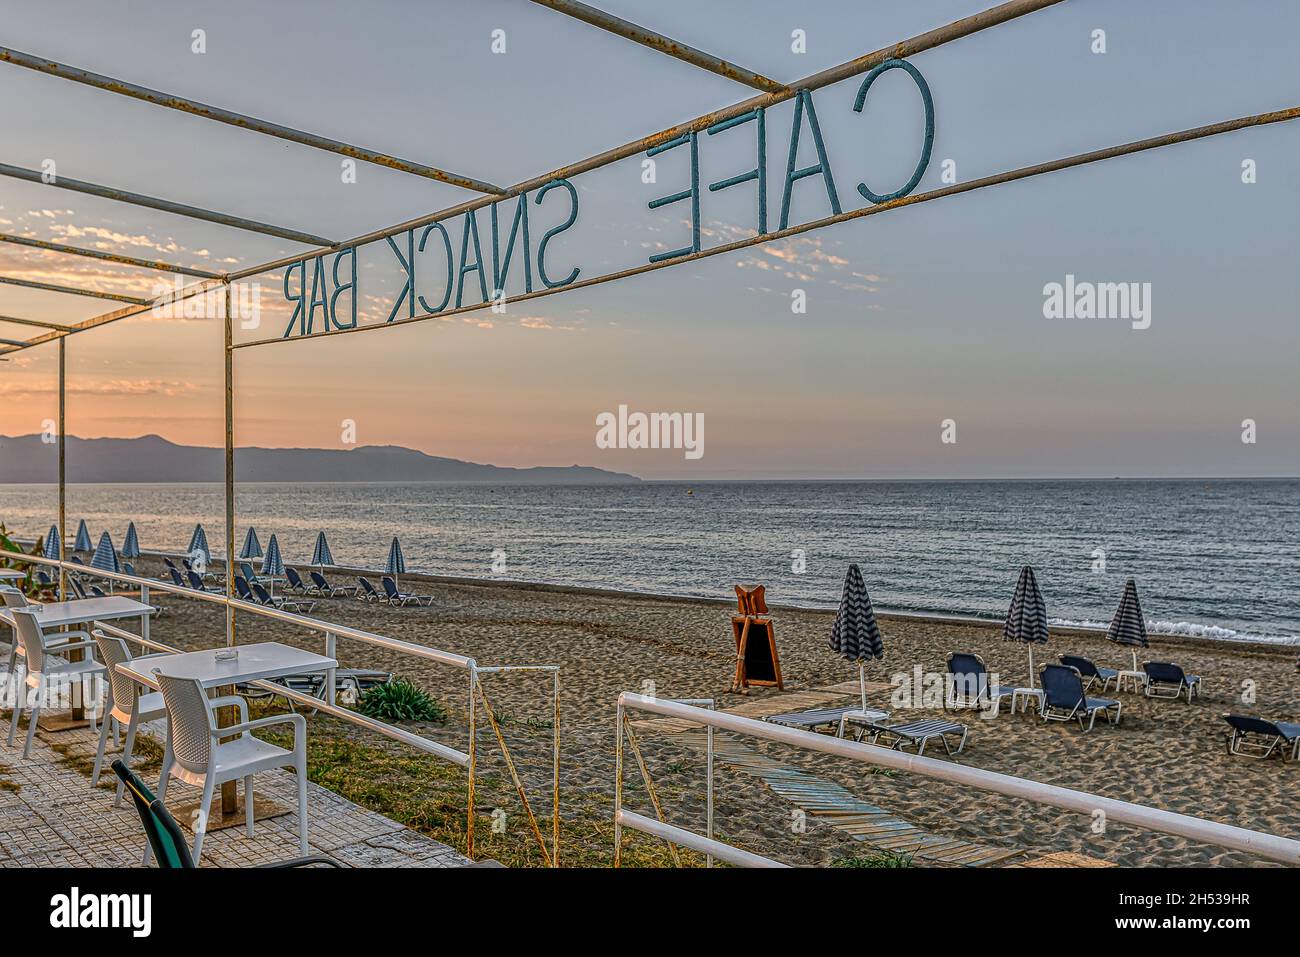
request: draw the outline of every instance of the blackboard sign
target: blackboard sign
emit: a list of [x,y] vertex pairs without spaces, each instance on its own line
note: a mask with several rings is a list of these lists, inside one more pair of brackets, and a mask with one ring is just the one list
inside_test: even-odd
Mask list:
[[732,691],[752,685],[774,687],[784,690],[775,638],[774,624],[771,619],[752,616],[732,616],[733,636],[736,649],[736,667]]

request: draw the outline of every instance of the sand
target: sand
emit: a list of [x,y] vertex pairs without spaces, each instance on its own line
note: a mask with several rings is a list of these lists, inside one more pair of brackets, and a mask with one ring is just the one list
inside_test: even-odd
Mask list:
[[[395,608],[340,598],[321,600],[313,615],[353,627],[474,657],[480,665],[553,664],[561,666],[562,785],[566,804],[581,796],[587,813],[612,814],[615,703],[620,692],[653,690],[662,697],[712,697],[723,710],[781,695],[772,688],[732,695],[731,604],[504,584],[420,580],[404,577],[403,588],[436,596],[432,608]],[[1300,720],[1300,677],[1295,670],[1295,649],[1155,636],[1144,659],[1176,661],[1203,679],[1202,695],[1191,704],[1122,692],[1123,723],[1086,732],[1074,724],[1044,723],[1031,714],[982,719],[972,712],[958,717],[971,727],[967,747],[956,762],[1286,836],[1300,833],[1295,791],[1300,765],[1228,755],[1223,712],[1257,713],[1278,720]],[[1061,852],[1128,866],[1256,865],[1260,858],[1108,823],[1104,828],[1093,818],[906,774],[881,775],[837,758],[746,739],[749,749],[842,786],[854,795],[932,833],[1026,853],[1020,861]],[[823,864],[842,855],[871,852],[842,831],[812,821],[802,833],[792,826],[794,806],[752,776],[718,765],[717,832],[736,845],[795,864]],[[1001,639],[1000,628],[966,622],[881,616],[886,657],[869,668],[872,681],[888,681],[893,674],[943,670],[948,652],[975,651],[1008,683],[1023,684],[1027,675],[1026,648]],[[499,674],[484,679],[534,800],[548,802],[550,719],[549,677]],[[826,647],[832,614],[775,607],[777,635],[787,695],[855,680],[857,670]],[[694,736],[646,730],[639,734],[671,823],[702,830],[704,817],[704,764]],[[384,668],[424,686],[448,708],[450,721],[430,735],[464,748],[467,683],[464,672],[358,642],[339,640],[338,656],[343,666]],[[154,637],[188,649],[223,641],[223,609],[168,595],[157,597],[169,610],[154,626]],[[1109,667],[1130,667],[1131,655],[1096,633],[1060,631],[1034,653],[1040,665],[1063,653],[1081,654]],[[241,615],[238,641],[282,640],[320,651],[323,642],[285,624]],[[632,809],[653,813],[639,786],[628,793]],[[890,690],[876,687],[869,703],[890,708]],[[939,716],[942,710],[895,710],[896,717]],[[484,768],[501,770],[499,758],[484,750]],[[1254,704],[1241,700],[1252,689]]]

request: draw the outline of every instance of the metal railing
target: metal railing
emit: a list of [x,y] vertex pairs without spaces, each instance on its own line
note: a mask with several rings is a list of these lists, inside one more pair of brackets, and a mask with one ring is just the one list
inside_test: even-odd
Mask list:
[[[282,622],[324,635],[326,656],[334,659],[337,639],[345,638],[467,672],[469,681],[467,707],[468,745],[463,751],[337,705],[335,698],[335,670],[328,672],[322,699],[270,682],[249,682],[260,688],[413,747],[467,770],[466,855],[474,858],[475,790],[477,775],[477,725],[480,706],[487,719],[546,865],[558,868],[560,857],[559,773],[560,765],[560,668],[555,665],[508,665],[480,666],[474,658],[239,599],[141,576],[103,570],[82,564],[0,549],[0,559],[60,569],[64,574],[71,573],[129,585],[139,589],[141,602],[149,605],[152,590],[219,605],[232,610]],[[550,848],[544,838],[481,678],[485,675],[515,673],[550,673],[552,705],[552,830]],[[161,651],[176,652],[181,650],[152,639],[146,614],[140,635],[97,621],[95,627],[141,645]]]
[[[1271,834],[1017,777],[807,731],[790,728],[736,715],[697,707],[681,702],[625,692],[618,698],[614,828],[615,866],[619,866],[623,827],[630,828],[744,867],[782,867],[787,865],[712,839],[712,817],[706,836],[666,823],[642,760],[637,753],[656,814],[654,820],[623,808],[623,744],[625,735],[633,732],[625,714],[631,709],[703,725],[710,730],[719,729],[884,768],[910,773],[1088,815],[1103,812],[1106,820],[1244,852],[1291,865],[1300,865],[1300,841]],[[713,799],[712,750],[710,737],[709,770],[709,808]]]

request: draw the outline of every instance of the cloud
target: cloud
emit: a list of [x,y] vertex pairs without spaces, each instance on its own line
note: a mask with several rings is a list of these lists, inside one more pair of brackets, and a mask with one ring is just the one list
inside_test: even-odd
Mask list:
[[[141,396],[154,395],[169,398],[200,392],[200,388],[193,383],[180,381],[142,378],[138,379],[112,379],[95,382],[69,382],[66,387],[67,394],[105,397],[120,396]],[[57,387],[46,385],[25,385],[19,382],[0,382],[0,396],[15,398],[31,398],[39,396],[57,394]]]

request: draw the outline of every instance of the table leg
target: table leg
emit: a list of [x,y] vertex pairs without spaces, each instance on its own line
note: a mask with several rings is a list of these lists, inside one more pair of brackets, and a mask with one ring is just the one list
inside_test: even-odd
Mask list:
[[[222,784],[220,792],[220,812],[222,817],[234,815],[238,812],[237,781],[232,780]],[[238,723],[238,710],[233,707],[222,707],[217,710],[218,727],[228,727]],[[219,695],[236,695],[236,686],[230,685],[220,688]]]
[[[71,720],[74,722],[82,722],[86,720],[85,709],[81,694],[73,693],[72,699],[73,705],[71,709]],[[71,663],[79,662],[83,660],[85,656],[85,649],[75,649],[67,652],[67,660]]]

